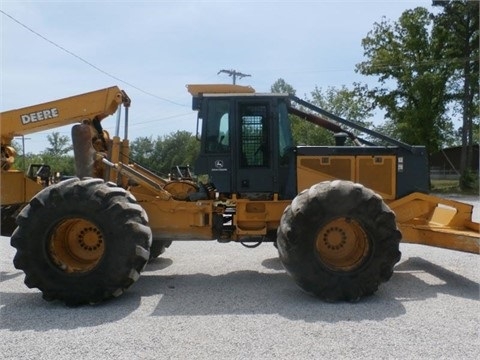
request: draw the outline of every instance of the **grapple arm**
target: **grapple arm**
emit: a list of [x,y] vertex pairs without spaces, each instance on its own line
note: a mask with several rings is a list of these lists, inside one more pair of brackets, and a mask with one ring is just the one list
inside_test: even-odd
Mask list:
[[446,199],[421,193],[414,193],[389,203],[390,208],[395,212],[398,225],[402,233],[404,242],[421,244],[479,254],[480,250],[480,223],[472,221],[473,206],[458,201]]

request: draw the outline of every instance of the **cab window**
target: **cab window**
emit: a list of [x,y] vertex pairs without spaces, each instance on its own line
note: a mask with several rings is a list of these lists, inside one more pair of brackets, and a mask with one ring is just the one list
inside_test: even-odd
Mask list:
[[229,126],[229,109],[230,105],[228,100],[217,100],[209,100],[206,125],[206,136],[205,151],[208,153],[225,153],[230,151]]
[[241,156],[240,163],[241,167],[264,167],[269,166],[268,119],[267,117],[268,111],[268,106],[264,104],[239,104],[240,135],[240,152]]

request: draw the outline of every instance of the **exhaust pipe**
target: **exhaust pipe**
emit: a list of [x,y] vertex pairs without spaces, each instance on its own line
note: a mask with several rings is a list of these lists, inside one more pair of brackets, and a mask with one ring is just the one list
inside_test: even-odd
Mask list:
[[93,177],[93,173],[94,163],[96,152],[92,145],[92,136],[90,126],[85,124],[77,124],[72,127],[72,139],[75,163],[76,176],[80,178],[89,177]]

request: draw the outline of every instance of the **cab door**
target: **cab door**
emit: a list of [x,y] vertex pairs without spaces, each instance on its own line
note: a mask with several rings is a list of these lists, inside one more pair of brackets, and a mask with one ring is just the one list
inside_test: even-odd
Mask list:
[[230,127],[231,118],[230,114],[231,102],[228,98],[207,99],[202,106],[201,116],[203,120],[202,131],[202,142],[200,154],[195,164],[195,171],[197,175],[204,174],[209,174],[209,181],[213,183],[218,191],[222,193],[231,193],[233,186],[232,175],[233,171],[231,134]]
[[274,164],[273,138],[274,124],[272,117],[271,105],[268,100],[260,100],[250,99],[248,100],[239,100],[236,105],[236,120],[237,140],[235,150],[235,159],[237,169],[236,174],[236,189],[239,194],[245,193],[274,192],[276,179],[273,172]]

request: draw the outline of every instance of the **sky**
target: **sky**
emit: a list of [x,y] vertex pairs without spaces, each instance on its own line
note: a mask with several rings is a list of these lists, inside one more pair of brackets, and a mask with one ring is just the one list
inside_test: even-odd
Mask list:
[[[392,1],[386,0],[280,0],[208,1],[178,0],[122,1],[118,0],[48,1],[0,0],[0,112],[37,104],[116,85],[125,91],[132,100],[129,116],[129,139],[150,136],[154,139],[183,129],[195,134],[196,114],[191,108],[191,97],[186,88],[187,84],[212,83],[232,83],[232,78],[219,70],[232,69],[251,76],[237,79],[237,84],[252,86],[258,92],[268,92],[277,79],[282,78],[296,90],[296,95],[305,99],[316,88],[350,86],[356,81],[375,85],[376,78],[355,74],[355,65],[364,59],[361,41],[383,17],[395,22],[405,10],[421,6],[431,9],[431,0]],[[25,152],[38,153],[48,146],[47,131],[26,136]],[[113,135],[116,117],[112,116],[102,122],[102,126]],[[62,135],[70,136],[70,126],[54,129]],[[377,118],[365,120],[380,124],[384,120],[377,114]]]

